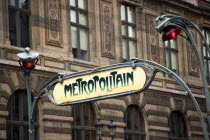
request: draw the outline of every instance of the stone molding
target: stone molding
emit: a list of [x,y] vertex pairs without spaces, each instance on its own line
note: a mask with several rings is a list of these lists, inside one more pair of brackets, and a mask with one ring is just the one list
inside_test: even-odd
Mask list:
[[50,44],[49,45],[61,47],[62,38],[61,35],[61,18],[62,20],[61,11],[61,1],[59,0],[47,0],[45,1],[46,9],[46,27],[46,44]]
[[101,50],[102,52],[102,56],[110,58],[115,58],[115,54],[114,41],[114,37],[113,32],[114,34],[113,28],[114,30],[113,23],[113,7],[112,2],[106,1],[102,1],[100,2],[101,8],[100,6],[101,16],[101,42],[102,46]]
[[145,17],[146,22],[147,38],[147,49],[148,59],[155,62],[160,63],[160,54],[159,41],[158,37],[159,39],[158,33],[155,29],[156,25],[157,25],[156,20],[155,22],[156,16],[154,15],[146,14]]

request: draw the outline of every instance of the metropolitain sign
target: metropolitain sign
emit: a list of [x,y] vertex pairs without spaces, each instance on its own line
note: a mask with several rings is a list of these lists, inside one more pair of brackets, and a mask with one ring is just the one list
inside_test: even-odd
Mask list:
[[83,100],[87,101],[97,99],[104,99],[110,97],[114,97],[119,96],[124,93],[132,91],[139,90],[144,87],[146,80],[146,74],[144,70],[140,67],[136,67],[134,70],[132,67],[127,66],[127,67],[116,68],[108,70],[105,70],[88,74],[85,74],[69,78],[70,79],[66,79],[61,83],[57,83],[54,88],[53,93],[53,97],[56,103],[60,104],[65,103],[77,102],[78,101]]

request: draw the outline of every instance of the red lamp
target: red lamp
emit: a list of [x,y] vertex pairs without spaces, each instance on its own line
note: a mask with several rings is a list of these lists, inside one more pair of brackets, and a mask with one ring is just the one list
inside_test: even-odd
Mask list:
[[175,26],[171,25],[167,26],[164,30],[163,29],[164,33],[162,37],[163,42],[164,41],[174,39],[175,38],[180,34],[181,30],[181,29]]
[[23,53],[18,53],[17,55],[19,58],[19,63],[21,67],[25,70],[30,71],[34,69],[37,62],[38,62],[39,58],[39,53],[33,52],[30,51],[30,48],[26,47],[28,48],[25,48],[25,52]]
[[22,66],[27,70],[33,70],[35,67],[35,61],[31,62],[26,62],[22,61]]

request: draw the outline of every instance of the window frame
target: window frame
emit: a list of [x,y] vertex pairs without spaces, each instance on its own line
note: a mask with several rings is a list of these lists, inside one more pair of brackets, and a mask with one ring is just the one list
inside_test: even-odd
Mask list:
[[[78,1],[80,0],[75,0],[75,6],[70,5],[70,0],[69,3],[69,12],[70,16],[69,14],[70,20],[69,19],[70,23],[70,32],[72,26],[76,28],[77,30],[77,35],[76,33],[77,39],[77,46],[74,46],[77,48],[73,48],[73,47],[71,43],[72,52],[73,54],[73,49],[77,49],[77,57],[74,56],[74,54],[73,55],[74,58],[77,59],[83,60],[86,61],[90,61],[90,48],[89,41],[90,43],[89,36],[90,36],[89,31],[89,20],[88,13],[89,15],[88,6],[88,0],[86,0],[86,8],[87,8],[86,10],[84,9],[79,8],[79,6]],[[86,59],[82,59],[81,49],[80,38],[80,29],[85,29],[86,32],[87,30],[87,41],[88,39],[87,46],[87,52],[88,58]],[[82,13],[86,15],[87,17],[87,25],[83,25],[79,23],[79,13]],[[71,21],[71,10],[74,10],[76,14],[76,23]],[[71,42],[72,43],[72,39]],[[72,37],[72,34],[71,35]]]
[[[25,98],[27,99],[27,95],[26,91],[22,90],[18,90],[14,92],[10,97],[7,104],[7,108],[8,112],[12,112],[11,116],[13,116],[12,106],[14,98],[14,96],[17,96],[13,94],[18,94],[18,101],[19,116],[18,120],[9,119],[10,115],[8,115],[6,122],[6,132],[8,132],[8,127],[10,127],[10,129],[15,126],[19,127],[19,138],[20,140],[24,139],[24,127],[29,127],[28,118],[27,116],[27,120],[24,120],[23,113],[24,100],[24,96],[26,96]],[[35,138],[39,139],[39,118],[38,107],[37,107],[34,113],[36,115],[34,125],[35,131],[36,129],[34,136],[35,134]],[[11,140],[12,140],[13,136],[13,132],[11,130],[10,136]],[[27,114],[28,114],[28,109],[27,112],[26,110]],[[7,136],[9,135],[7,134],[6,134]],[[10,111],[8,110],[11,109]],[[28,135],[28,130],[27,133]]]
[[[95,133],[95,137],[97,138],[96,127],[95,128],[96,120],[96,113],[94,109],[94,108],[90,102],[88,102],[86,103],[76,104],[72,106],[72,117],[74,118],[72,124],[72,140],[76,140],[76,132],[78,130],[82,131],[81,132],[81,136],[82,140],[86,139],[85,138],[85,132],[91,131],[88,133],[92,132]],[[89,125],[85,125],[85,113],[84,108],[85,110],[84,106],[87,105],[88,105],[88,111]],[[79,110],[80,114],[79,112],[80,118],[79,126],[76,121],[76,115],[75,108],[80,108]],[[90,113],[93,113],[94,117],[93,119],[94,121],[94,125],[91,126],[91,122],[90,117],[91,119],[91,115]],[[74,135],[75,137],[75,138],[73,137]],[[92,134],[90,137],[91,138]],[[73,134],[74,132],[75,134]],[[91,111],[92,109],[92,112]]]
[[[172,48],[171,45],[171,40],[166,41],[168,42],[168,48],[165,43],[164,41],[165,51],[165,66],[177,74],[179,74],[179,69],[178,54],[178,42],[177,38],[173,39],[176,41],[176,48]],[[177,63],[177,70],[172,68],[172,57],[171,56],[173,55],[170,55],[174,52],[176,54],[177,60],[176,59]],[[169,67],[167,67],[167,56],[166,58],[167,54],[167,51],[169,54],[169,58],[168,63],[169,61]]]
[[[31,12],[30,8],[31,10],[30,2],[32,1],[28,0],[28,6],[27,4],[28,8],[27,9],[23,8],[20,8],[19,5],[19,0],[15,0],[15,6],[9,4],[9,1],[8,4],[8,15],[9,17],[9,12],[11,11],[15,12],[15,20],[16,24],[15,22],[16,28],[16,45],[12,45],[12,46],[21,47],[30,47],[31,49],[31,22],[30,17],[31,19],[30,15],[31,17]],[[29,23],[28,28],[29,28],[28,31],[29,37],[28,35],[29,46],[21,46],[21,31],[20,27],[21,29],[20,24],[21,26],[20,19],[20,14],[22,13],[28,16]],[[10,26],[9,28],[9,35],[10,33]],[[9,21],[8,22],[9,24]]]
[[[136,105],[129,105],[126,110],[125,113],[125,125],[126,123],[125,132],[125,140],[127,139],[128,135],[131,135],[132,139],[136,139],[134,137],[136,136],[143,137],[144,140],[146,138],[145,125],[145,124],[142,112],[141,111]],[[143,129],[144,129],[144,131],[140,130],[135,130],[135,125],[134,127],[135,121],[134,122],[135,118],[134,120],[135,116],[134,114],[136,113],[139,113],[139,117],[138,119],[140,126],[139,124],[139,129]],[[128,121],[126,121],[130,118],[127,118],[130,111],[129,111],[130,109],[132,113],[130,113],[131,117],[132,117],[131,122],[132,120],[131,125],[132,125],[130,130],[129,128],[128,130]],[[139,111],[135,112],[135,109]],[[143,124],[143,128],[142,128],[142,124]]]
[[[122,56],[123,62],[125,62],[129,61],[130,57],[130,52],[129,41],[133,41],[135,44],[136,49],[135,56],[137,56],[137,33],[136,29],[137,27],[136,20],[137,20],[136,13],[136,7],[132,5],[126,3],[122,3],[120,8],[120,12],[121,26],[121,36],[122,40],[121,43],[124,39],[126,42],[126,55],[127,59],[124,59],[123,56],[123,48],[122,51]],[[128,19],[128,7],[129,7],[133,8],[134,12],[134,23],[129,22]],[[129,37],[129,31],[128,27],[130,26],[135,29],[135,38],[131,37]],[[125,6],[125,20],[122,20],[121,17],[122,13],[121,12],[121,7],[124,6]],[[126,26],[126,35],[123,35],[122,31],[122,27],[123,25]]]
[[[207,67],[206,68],[207,70],[205,74],[206,74],[206,79],[207,77],[208,84],[210,84],[210,68],[208,63],[210,62],[210,53],[208,57],[208,51],[205,45],[203,43],[203,48],[205,48],[205,55],[203,51],[203,57],[204,61],[203,59],[204,67],[206,64]],[[205,28],[203,31],[204,31],[204,37],[207,39],[207,33],[208,31],[210,35],[210,29]],[[210,42],[208,42],[208,40],[206,40],[207,42],[207,44],[210,48]],[[206,63],[205,65],[205,61],[206,59]]]

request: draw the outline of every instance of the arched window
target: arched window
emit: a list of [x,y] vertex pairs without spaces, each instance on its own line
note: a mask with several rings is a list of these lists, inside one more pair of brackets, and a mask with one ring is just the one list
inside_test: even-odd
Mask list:
[[145,138],[145,126],[143,117],[141,112],[137,106],[131,105],[127,108],[127,109],[125,113],[126,130],[125,131],[125,140],[144,140]]
[[81,103],[83,104],[79,104],[73,105],[72,114],[73,112],[73,117],[72,134],[72,140],[96,140],[96,135],[95,122],[96,122],[94,109],[91,103]]
[[[22,90],[17,90],[19,91],[15,91],[10,97],[7,106],[7,110],[9,113],[6,124],[7,140],[28,140],[29,138],[28,129],[29,131],[28,120],[28,115],[27,96],[26,91]],[[35,120],[35,124],[34,122],[35,128],[35,140],[37,140],[38,132],[38,124],[37,120],[38,120],[37,110],[36,109],[35,116],[36,114]],[[33,98],[32,99],[33,101]]]
[[169,120],[169,124],[170,130],[169,135],[170,139],[179,140],[186,140],[184,139],[188,140],[187,131],[186,123],[183,115],[180,111],[173,111],[170,116]]

